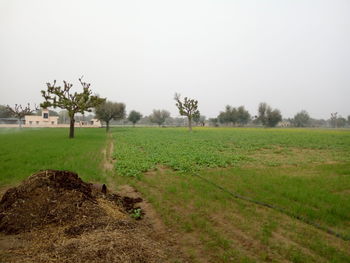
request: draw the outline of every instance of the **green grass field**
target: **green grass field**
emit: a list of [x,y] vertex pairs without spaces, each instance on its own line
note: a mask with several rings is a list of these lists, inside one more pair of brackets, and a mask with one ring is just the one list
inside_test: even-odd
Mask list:
[[49,128],[43,129],[0,129],[0,130],[0,185],[5,185],[15,183],[27,177],[33,173],[45,169],[56,169],[71,170],[76,172],[86,180],[101,181],[104,179],[101,175],[101,165],[102,157],[101,152],[105,145],[106,135],[104,129],[76,129],[76,138],[72,140],[68,139],[68,130],[60,128],[56,129]]
[[[192,134],[181,128],[113,128],[109,138],[103,129],[77,129],[75,140],[68,140],[66,129],[46,129],[0,130],[0,172],[1,186],[15,184],[37,170],[44,169],[68,169],[79,173],[85,180],[106,181],[103,169],[103,149],[112,137],[114,142],[115,173],[109,175],[118,185],[127,183],[141,191],[144,197],[151,202],[165,223],[169,227],[193,262],[350,262],[350,243],[293,217],[298,215],[307,221],[338,233],[345,239],[350,237],[350,130],[222,128],[196,128]],[[227,190],[252,199],[277,206],[288,213],[282,212],[233,197],[228,193],[202,179],[211,181]]]
[[[350,262],[350,254],[349,243],[325,233],[290,216],[300,216],[308,221],[337,232],[346,238],[350,237],[350,131],[291,129],[260,129],[200,128],[189,134],[185,129],[172,129],[136,128],[136,129],[114,129],[117,180],[132,184],[138,189],[152,202],[167,224],[183,234],[188,253],[193,254],[193,261],[203,261],[203,254],[208,262],[245,262],[268,261],[279,262],[283,261],[298,262]],[[197,174],[231,191],[247,197],[283,208],[289,215],[234,198],[221,190],[197,177]]]

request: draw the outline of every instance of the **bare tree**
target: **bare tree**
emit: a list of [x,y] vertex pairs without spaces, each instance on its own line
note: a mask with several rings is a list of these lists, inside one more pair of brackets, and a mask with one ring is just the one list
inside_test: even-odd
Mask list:
[[44,102],[40,104],[42,108],[54,107],[54,108],[58,107],[62,109],[67,109],[70,120],[70,125],[69,138],[74,138],[75,113],[79,113],[84,114],[85,111],[91,112],[92,108],[96,107],[106,100],[97,96],[93,96],[90,87],[90,83],[86,83],[82,81],[82,78],[78,78],[83,90],[81,93],[76,92],[72,93],[70,91],[73,85],[63,80],[64,87],[56,86],[56,80],[54,80],[53,84],[47,82],[47,91],[43,90],[41,91],[42,95],[45,100]]
[[33,109],[31,108],[29,103],[28,102],[27,106],[23,107],[19,104],[15,104],[15,105],[13,108],[8,105],[7,104],[7,109],[11,114],[13,116],[18,119],[19,124],[19,128],[23,127],[22,126],[22,119],[27,115],[32,115],[33,113],[34,112],[38,110],[38,109],[35,105]]
[[331,119],[330,117],[331,124],[334,128],[338,128],[337,127],[338,114],[336,111],[335,113],[331,113]]
[[181,101],[181,95],[177,93],[175,93],[175,97],[174,98],[176,102],[176,105],[179,110],[180,115],[182,116],[186,116],[188,119],[188,125],[189,131],[192,131],[192,120],[200,116],[200,113],[198,109],[198,101],[193,99],[190,99],[187,97],[184,98],[184,101]]

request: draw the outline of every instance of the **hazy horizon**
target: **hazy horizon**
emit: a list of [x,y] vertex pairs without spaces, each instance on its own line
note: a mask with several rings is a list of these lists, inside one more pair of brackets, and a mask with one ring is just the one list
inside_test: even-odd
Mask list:
[[39,104],[42,100],[40,90],[46,89],[46,83],[56,79],[60,86],[64,79],[74,84],[74,90],[81,90],[78,79],[83,74],[85,82],[90,82],[92,91],[109,100],[126,103],[127,111],[136,110],[147,116],[155,109],[166,109],[175,117],[179,115],[173,99],[175,92],[198,100],[201,113],[208,117],[215,117],[228,105],[237,107],[243,104],[252,115],[256,115],[259,102],[266,102],[274,108],[280,109],[284,118],[292,117],[301,110],[309,111],[310,117],[328,119],[333,111],[344,117],[350,115],[348,99],[350,95],[350,1],[338,0],[280,1],[276,0],[258,1],[131,1],[38,1],[0,0],[0,87],[1,93],[0,104]]

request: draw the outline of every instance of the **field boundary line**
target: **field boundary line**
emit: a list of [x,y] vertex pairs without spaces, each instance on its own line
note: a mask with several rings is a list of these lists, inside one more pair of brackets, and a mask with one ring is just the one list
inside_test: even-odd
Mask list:
[[281,207],[250,198],[251,197],[244,196],[229,190],[205,178],[201,176],[197,173],[193,174],[193,175],[199,178],[203,181],[207,183],[212,185],[218,189],[224,192],[225,192],[235,198],[239,199],[256,204],[262,206],[273,209],[284,214],[285,214],[302,222],[312,226],[329,234],[341,239],[345,241],[350,241],[350,236],[339,233],[331,229],[311,221],[304,217],[293,213]]

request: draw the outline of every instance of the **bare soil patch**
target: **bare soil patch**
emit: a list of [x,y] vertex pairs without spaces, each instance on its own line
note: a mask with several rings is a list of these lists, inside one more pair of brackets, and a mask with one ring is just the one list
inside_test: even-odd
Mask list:
[[114,193],[103,193],[91,184],[83,182],[75,173],[64,171],[46,170],[33,175],[16,187],[8,189],[0,202],[0,262],[169,262],[175,253],[175,248],[170,240],[156,234],[159,230],[154,228],[147,220],[134,220],[129,215],[144,202],[140,196],[125,196]]

